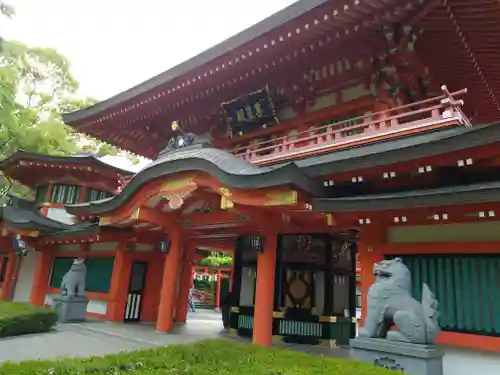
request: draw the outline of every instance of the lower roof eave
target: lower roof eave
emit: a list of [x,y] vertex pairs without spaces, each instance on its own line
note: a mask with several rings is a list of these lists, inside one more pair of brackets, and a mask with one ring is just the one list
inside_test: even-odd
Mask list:
[[99,234],[106,233],[115,233],[119,234],[124,233],[132,233],[134,232],[132,228],[124,228],[104,226],[100,226],[97,224],[95,224],[86,228],[76,229],[63,230],[51,233],[46,236],[47,239],[57,239],[70,238],[78,237],[76,238],[86,237]]
[[401,193],[370,195],[341,198],[323,198],[313,199],[312,204],[313,211],[328,212],[353,212],[386,211],[416,208],[428,208],[444,206],[472,204],[494,202],[500,202],[500,181],[494,182],[424,190],[410,191]]

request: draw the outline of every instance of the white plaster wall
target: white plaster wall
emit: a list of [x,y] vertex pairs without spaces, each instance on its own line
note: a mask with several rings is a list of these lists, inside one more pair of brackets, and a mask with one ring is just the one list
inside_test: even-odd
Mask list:
[[255,281],[255,268],[243,267],[242,268],[241,286],[240,297],[240,306],[245,306],[250,307],[254,305],[254,297],[255,289],[254,285]]
[[21,264],[19,270],[18,278],[16,284],[13,297],[13,301],[20,302],[29,302],[34,279],[34,275],[36,264],[37,257],[42,255],[39,252],[29,251],[27,255],[21,258]]
[[[107,301],[97,300],[89,300],[86,311],[90,313],[105,315],[107,311]],[[45,299],[45,304],[51,306],[53,305],[53,297],[57,295],[55,294],[46,294]]]
[[496,375],[500,374],[500,354],[496,353],[476,351],[450,347],[445,347],[446,352],[443,363],[444,371],[444,375],[469,375],[473,374],[488,375]]
[[63,208],[49,207],[46,216],[51,219],[64,223],[69,224],[73,224],[74,222],[74,215],[70,214]]
[[90,300],[87,306],[87,312],[92,313],[98,314],[105,315],[107,311],[107,306],[108,302],[107,301],[97,300]]

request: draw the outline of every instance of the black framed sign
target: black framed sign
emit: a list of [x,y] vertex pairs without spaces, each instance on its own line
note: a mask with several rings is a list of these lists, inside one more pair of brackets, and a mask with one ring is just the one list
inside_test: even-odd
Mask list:
[[269,94],[268,88],[266,87],[246,95],[240,96],[230,101],[221,104],[225,117],[227,123],[231,131],[232,135],[242,135],[252,131],[276,125],[279,121],[276,115],[274,104]]

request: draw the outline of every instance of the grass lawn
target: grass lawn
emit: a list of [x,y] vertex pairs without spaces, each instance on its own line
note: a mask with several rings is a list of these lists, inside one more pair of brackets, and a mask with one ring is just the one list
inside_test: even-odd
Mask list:
[[275,348],[263,348],[230,340],[208,340],[186,345],[177,345],[101,357],[95,357],[83,359],[68,359],[64,358],[56,361],[29,361],[16,364],[12,363],[5,363],[0,365],[0,374],[4,375],[39,374],[49,375],[78,374],[105,374],[109,375],[132,374],[205,375],[337,375],[395,375],[395,372],[359,362],[315,356],[288,350]]
[[27,303],[0,301],[0,337],[16,336],[18,335],[43,332],[50,331],[57,322],[57,316],[55,312],[50,309],[34,306]]

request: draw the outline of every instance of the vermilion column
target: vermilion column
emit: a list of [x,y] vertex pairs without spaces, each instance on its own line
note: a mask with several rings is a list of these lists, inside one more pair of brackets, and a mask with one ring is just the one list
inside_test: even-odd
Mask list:
[[45,296],[47,292],[49,284],[49,279],[54,259],[54,254],[53,249],[48,247],[43,247],[40,251],[36,251],[36,263],[34,275],[33,284],[31,291],[30,298],[30,303],[34,305],[43,306],[45,302]]
[[182,235],[180,230],[175,230],[169,233],[171,243],[170,244],[170,250],[165,259],[160,295],[160,300],[158,316],[156,328],[158,332],[169,332],[173,330],[174,316],[174,311],[176,303],[177,279],[178,276],[182,252]]
[[148,322],[157,322],[158,308],[160,297],[160,290],[159,286],[161,285],[165,258],[164,254],[155,249],[151,260],[148,266],[144,295],[141,308],[141,321]]
[[273,313],[274,301],[275,279],[276,258],[277,248],[277,234],[274,233],[265,235],[264,251],[258,255],[256,290],[254,314],[253,343],[258,345],[269,346],[272,344],[272,335]]
[[235,266],[235,262],[236,250],[234,250],[232,254],[232,259],[231,268],[229,276],[229,291],[232,291],[233,285],[234,273]]
[[132,256],[125,249],[125,244],[120,244],[115,254],[112,277],[109,294],[109,299],[107,307],[106,318],[111,321],[120,322],[124,320],[125,311],[127,296],[132,264]]
[[373,271],[373,265],[384,259],[384,255],[380,249],[381,245],[386,244],[387,228],[383,223],[373,223],[362,227],[360,233],[360,239],[357,247],[360,264],[360,276],[362,299],[361,307],[362,315],[360,326],[364,326],[364,320],[366,316],[367,306],[367,295],[369,287],[373,284],[374,280]]
[[221,272],[219,271],[217,271],[216,291],[216,309],[220,309],[220,305],[221,283]]
[[17,259],[15,253],[11,250],[8,255],[8,263],[4,280],[2,287],[1,296],[1,300],[11,300],[11,293],[12,283],[15,282],[16,275],[15,274]]
[[182,265],[181,275],[176,305],[175,322],[184,323],[187,321],[187,317],[189,300],[189,292],[193,282],[192,275],[192,261],[195,254],[195,247],[190,247],[185,249],[184,260],[183,258]]

